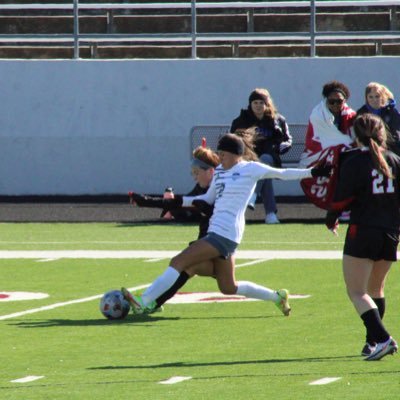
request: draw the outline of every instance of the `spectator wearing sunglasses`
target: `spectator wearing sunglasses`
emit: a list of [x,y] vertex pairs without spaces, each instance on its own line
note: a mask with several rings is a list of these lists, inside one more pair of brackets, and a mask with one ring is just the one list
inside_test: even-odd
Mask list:
[[[303,168],[313,166],[320,162],[329,162],[334,166],[338,164],[339,160],[339,154],[345,150],[351,148],[354,144],[354,140],[352,136],[352,127],[356,112],[348,106],[347,101],[350,96],[350,91],[346,85],[336,80],[327,83],[323,86],[322,93],[323,99],[314,108],[311,113],[305,137],[305,149],[300,160],[300,167]],[[330,178],[315,180],[314,179],[304,180],[301,184],[303,191],[310,201],[319,207],[324,209],[328,209],[333,193],[334,184],[337,177],[334,173]]]
[[309,164],[314,160],[318,159],[321,152],[329,147],[333,146],[342,145],[351,146],[353,142],[351,135],[351,129],[356,112],[348,106],[346,102],[350,96],[350,92],[346,85],[337,81],[332,81],[325,84],[322,91],[323,98],[321,102],[312,110],[306,134],[305,147],[301,163]]

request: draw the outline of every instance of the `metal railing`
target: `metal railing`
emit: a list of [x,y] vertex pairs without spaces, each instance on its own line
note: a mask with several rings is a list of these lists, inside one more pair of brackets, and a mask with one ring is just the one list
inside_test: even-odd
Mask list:
[[[227,125],[200,125],[192,127],[190,134],[190,155],[194,149],[202,144],[203,138],[206,140],[207,146],[216,151],[219,138],[228,132],[231,126]],[[289,125],[289,130],[292,137],[292,145],[291,150],[280,157],[284,165],[297,165],[304,150],[305,146],[305,137],[307,128],[307,124],[291,123]]]
[[[197,42],[246,41],[308,41],[310,46],[310,57],[316,57],[316,44],[319,39],[327,41],[338,40],[366,39],[367,40],[400,39],[400,30],[374,31],[316,31],[316,8],[362,7],[385,6],[391,7],[395,14],[395,7],[400,6],[400,0],[359,1],[321,1],[311,0],[307,1],[251,2],[196,3],[196,0],[185,3],[136,3],[132,4],[120,3],[96,4],[84,3],[80,4],[79,0],[72,0],[71,4],[0,4],[0,10],[72,10],[74,22],[72,34],[0,34],[0,42],[36,42],[73,43],[75,60],[79,58],[80,48],[81,43],[130,42],[176,42],[191,43],[191,58],[197,58]],[[240,9],[283,8],[284,7],[309,9],[310,15],[310,30],[306,32],[255,32],[233,33],[197,33],[197,9],[221,9],[225,8]],[[191,33],[144,34],[80,33],[79,18],[81,10],[103,10],[107,11],[120,10],[140,10],[162,9],[185,9],[190,10],[191,20]]]

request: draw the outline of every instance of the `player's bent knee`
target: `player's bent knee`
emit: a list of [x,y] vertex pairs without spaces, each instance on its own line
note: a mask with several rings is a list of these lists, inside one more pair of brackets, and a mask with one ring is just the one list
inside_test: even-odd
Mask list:
[[237,291],[237,288],[234,286],[232,286],[222,287],[221,286],[219,287],[222,294],[227,295],[235,295]]

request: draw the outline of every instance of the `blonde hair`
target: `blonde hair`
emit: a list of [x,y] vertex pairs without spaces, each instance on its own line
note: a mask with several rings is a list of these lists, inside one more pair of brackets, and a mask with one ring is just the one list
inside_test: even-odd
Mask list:
[[371,82],[366,86],[365,93],[365,99],[367,103],[367,97],[370,92],[375,89],[381,96],[381,97],[385,105],[390,99],[394,99],[394,96],[392,92],[384,85],[377,82]]
[[391,170],[382,152],[386,150],[387,132],[385,124],[380,117],[370,113],[366,113],[359,116],[355,119],[353,127],[357,138],[360,143],[369,148],[370,153],[375,167],[384,175],[389,178],[393,178]]
[[197,159],[203,162],[213,168],[220,164],[220,160],[218,154],[209,148],[207,147],[198,146],[200,147],[195,148],[192,154],[193,154],[193,158]]

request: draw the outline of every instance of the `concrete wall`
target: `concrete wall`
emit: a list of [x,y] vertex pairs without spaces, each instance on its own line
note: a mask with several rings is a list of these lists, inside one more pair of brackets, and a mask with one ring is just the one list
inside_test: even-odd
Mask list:
[[[269,89],[277,106],[290,123],[306,123],[311,109],[321,98],[322,85],[329,80],[338,79],[347,84],[352,93],[349,103],[355,109],[363,104],[365,85],[372,80],[387,84],[400,99],[399,71],[400,59],[396,57],[375,57],[371,58],[352,58],[201,60],[63,61],[30,61],[0,60],[0,140],[2,151],[0,162],[0,195],[112,194],[125,193],[131,188],[139,192],[161,193],[166,185],[172,185],[179,194],[188,190],[193,186],[189,171],[190,151],[189,133],[192,126],[204,124],[229,124],[242,107],[246,107],[249,92],[255,87],[265,87]],[[277,194],[301,194],[298,185],[277,184]]]

